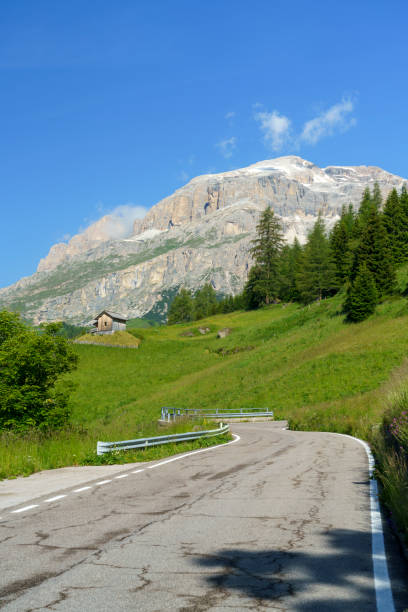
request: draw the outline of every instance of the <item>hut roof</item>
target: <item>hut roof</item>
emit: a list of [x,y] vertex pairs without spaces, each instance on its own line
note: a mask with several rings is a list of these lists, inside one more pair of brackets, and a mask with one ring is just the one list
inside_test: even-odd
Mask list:
[[104,314],[106,314],[109,316],[113,319],[119,319],[117,320],[127,321],[127,317],[126,317],[121,314],[112,312],[112,311],[103,310],[103,311],[96,316],[95,319],[97,319]]

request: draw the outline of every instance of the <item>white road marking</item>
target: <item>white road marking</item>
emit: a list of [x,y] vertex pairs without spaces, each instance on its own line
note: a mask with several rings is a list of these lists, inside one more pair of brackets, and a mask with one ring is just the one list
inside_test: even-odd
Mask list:
[[26,511],[31,509],[34,508],[38,507],[38,504],[33,504],[28,506],[12,511],[12,513],[18,513]]
[[63,494],[44,500],[46,502],[52,502],[66,497],[66,494]]
[[375,464],[374,459],[369,446],[366,442],[358,438],[345,434],[333,433],[336,435],[350,438],[360,443],[364,448],[368,457],[370,485],[370,499],[372,546],[372,555],[375,593],[376,593],[377,612],[393,612],[395,611],[390,580],[388,571],[381,517],[378,495],[378,489],[377,482],[373,475]]
[[[241,437],[236,434],[232,434],[235,439],[222,445],[215,445],[207,448],[189,452],[182,455],[165,460],[147,467],[149,469],[161,466],[187,457],[196,454],[213,450],[217,448],[227,446],[239,441]],[[18,513],[26,511],[39,506],[39,504],[33,504],[10,512],[14,513]],[[48,503],[66,497],[68,494],[61,494],[45,500],[44,503]],[[78,493],[92,488],[92,485],[88,485],[74,490],[72,492]],[[99,485],[103,485],[113,481],[111,479],[107,479],[94,484]],[[135,474],[143,472],[147,468],[142,468],[132,471],[131,473]],[[124,478],[130,474],[123,474],[114,477],[117,479]]]
[[227,443],[214,446],[203,449],[192,451],[188,453],[162,461],[158,463],[147,467],[147,469],[152,469],[184,458],[188,456],[216,449],[217,448],[221,448],[227,446],[236,442],[240,440],[240,436],[236,434],[232,434],[235,439]]

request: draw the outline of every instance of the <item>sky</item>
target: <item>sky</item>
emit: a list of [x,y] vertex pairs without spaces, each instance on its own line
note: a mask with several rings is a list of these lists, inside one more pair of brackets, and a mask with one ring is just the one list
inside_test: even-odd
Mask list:
[[1,0],[0,5],[0,258],[0,288],[32,273],[53,244],[70,238],[106,213],[141,216],[153,205],[198,174],[222,172],[283,155],[296,154],[323,167],[330,165],[375,165],[408,178],[408,35],[408,2],[404,0],[312,0],[250,0],[139,0],[95,1]]

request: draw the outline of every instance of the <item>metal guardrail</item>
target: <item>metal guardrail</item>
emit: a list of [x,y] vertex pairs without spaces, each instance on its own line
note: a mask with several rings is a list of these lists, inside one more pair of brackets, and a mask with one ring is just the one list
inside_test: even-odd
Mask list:
[[273,411],[268,408],[252,408],[230,409],[216,409],[213,411],[207,411],[200,409],[181,409],[169,407],[162,407],[161,412],[161,421],[174,421],[178,417],[187,416],[185,417],[210,418],[240,418],[263,417],[273,417]]
[[164,436],[159,436],[147,438],[142,438],[131,440],[112,442],[97,442],[97,454],[100,455],[114,451],[134,449],[144,449],[153,446],[170,443],[194,440],[201,438],[211,437],[226,434],[229,430],[229,424],[224,425],[221,423],[219,428],[215,429],[195,432],[188,432],[180,434],[175,434]]

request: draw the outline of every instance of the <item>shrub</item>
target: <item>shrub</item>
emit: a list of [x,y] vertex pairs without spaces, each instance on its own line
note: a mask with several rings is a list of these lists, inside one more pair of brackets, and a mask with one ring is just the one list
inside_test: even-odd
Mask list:
[[68,399],[71,387],[68,383],[56,385],[61,375],[74,369],[77,365],[78,357],[73,351],[67,340],[58,334],[60,326],[56,324],[45,325],[41,334],[31,330],[22,323],[18,315],[4,311],[0,315],[0,429],[18,429],[23,430],[31,427],[48,428],[57,428],[62,426],[68,421],[69,415]]

